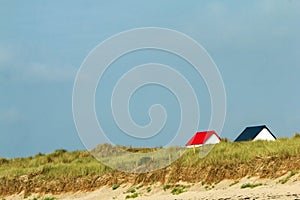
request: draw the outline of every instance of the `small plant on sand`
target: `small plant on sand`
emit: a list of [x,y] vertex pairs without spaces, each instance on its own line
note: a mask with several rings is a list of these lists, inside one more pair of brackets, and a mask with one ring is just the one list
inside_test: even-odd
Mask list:
[[119,188],[120,185],[119,184],[115,184],[112,186],[112,190],[117,190],[115,189]]
[[297,174],[299,172],[297,171],[291,171],[290,173],[290,177],[291,177]]
[[241,188],[241,189],[248,188],[252,188],[250,189],[260,186],[264,184],[260,183],[252,184],[250,183],[246,183],[242,185]]
[[182,193],[188,191],[185,189],[192,187],[189,185],[176,185],[171,192],[173,195],[178,195]]
[[147,190],[147,193],[151,192],[151,187],[147,187],[146,192]]
[[293,176],[297,174],[299,172],[295,171],[291,171],[289,175],[288,176],[284,178],[279,180],[279,183],[284,184]]
[[128,191],[131,193],[135,193],[137,191],[133,188],[132,188]]
[[123,192],[123,194],[130,193],[135,193],[136,191],[136,189],[134,188],[129,188],[129,189]]
[[141,184],[136,187],[137,190],[143,187],[143,184]]
[[208,185],[207,184],[204,188],[206,189],[204,190],[211,190],[210,186]]
[[131,195],[127,195],[125,198],[127,199],[132,198],[137,198],[138,197],[138,193],[135,193]]
[[170,192],[174,195],[178,195],[184,192],[185,192],[187,191],[183,189],[185,188],[175,188]]
[[164,186],[163,189],[165,191],[171,188],[173,186],[169,184],[168,184]]
[[24,199],[25,199],[31,196],[31,194],[29,193],[24,195]]
[[44,198],[44,200],[56,200],[56,198],[52,197],[48,197]]
[[235,181],[228,186],[230,187],[237,184],[238,183],[239,183],[238,179],[237,181]]
[[221,182],[219,181],[215,181],[214,184],[216,185]]

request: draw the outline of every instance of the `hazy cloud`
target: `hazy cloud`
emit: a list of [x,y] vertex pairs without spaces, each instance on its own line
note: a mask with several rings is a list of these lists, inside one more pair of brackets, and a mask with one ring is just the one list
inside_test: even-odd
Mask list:
[[11,107],[1,112],[0,113],[0,122],[8,123],[12,123],[21,121],[25,119],[25,115],[24,117],[19,110],[15,107]]
[[250,3],[231,5],[221,1],[210,1],[209,3],[196,5],[194,12],[189,12],[183,25],[185,29],[194,34],[200,41],[205,41],[216,48],[223,50],[225,48],[223,47],[252,49],[256,51],[259,49],[258,45],[271,44],[275,44],[279,41],[283,41],[287,38],[298,38],[299,33],[299,29],[296,29],[300,15],[299,11],[300,5],[300,1],[253,1]]
[[72,80],[76,72],[74,68],[70,67],[51,67],[43,64],[37,63],[33,63],[26,68],[21,75],[21,80],[29,80],[48,81],[65,81]]
[[55,67],[48,66],[44,64],[37,63],[33,63],[25,66],[11,66],[7,65],[1,68],[0,69],[0,82],[59,82],[70,81],[74,79],[76,73],[76,69],[72,68],[71,66]]
[[7,48],[0,46],[0,69],[2,65],[10,61],[13,57],[11,50],[8,48]]

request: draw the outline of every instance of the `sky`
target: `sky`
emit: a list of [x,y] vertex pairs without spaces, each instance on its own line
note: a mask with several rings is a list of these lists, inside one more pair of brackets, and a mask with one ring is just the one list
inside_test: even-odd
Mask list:
[[[32,0],[20,5],[20,1],[9,0],[0,2],[0,157],[20,157],[50,152],[56,149],[65,149],[70,150],[85,149],[74,124],[72,112],[72,92],[76,74],[86,56],[96,45],[113,35],[133,28],[150,27],[161,27],[179,31],[193,38],[205,48],[217,66],[223,79],[227,98],[227,110],[225,124],[221,136],[234,140],[246,126],[266,124],[277,137],[290,137],[296,132],[300,132],[300,94],[299,90],[300,58],[300,1],[292,0],[280,1],[276,0],[228,1],[215,0],[203,1],[194,0],[188,1],[140,1],[136,0],[128,1],[38,1]],[[210,115],[210,98],[205,83],[201,77],[197,77],[187,64],[179,58],[166,52],[151,50],[131,53],[114,62],[101,81],[96,94],[96,104],[97,115],[104,128],[112,133],[112,139],[115,144],[133,145],[137,142],[117,136],[120,132],[112,120],[108,104],[115,81],[133,66],[150,62],[156,62],[170,65],[186,76],[194,87],[199,101],[201,116],[199,130],[205,130],[208,126]],[[133,94],[130,104],[131,116],[138,124],[145,125],[149,122],[148,107],[158,102],[164,105],[169,114],[162,134],[175,132],[180,122],[180,112],[176,98],[166,89],[152,84]],[[164,145],[169,136],[151,141],[152,146]],[[193,134],[188,132],[179,145],[184,145]],[[143,145],[147,143],[137,143]]]

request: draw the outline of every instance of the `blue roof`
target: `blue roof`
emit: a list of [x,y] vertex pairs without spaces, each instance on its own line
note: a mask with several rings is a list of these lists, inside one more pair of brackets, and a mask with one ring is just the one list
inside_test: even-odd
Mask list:
[[267,127],[266,125],[263,125],[259,126],[248,127],[236,138],[235,142],[246,141],[252,140],[265,128],[269,131],[272,136],[276,139],[276,138],[272,133]]

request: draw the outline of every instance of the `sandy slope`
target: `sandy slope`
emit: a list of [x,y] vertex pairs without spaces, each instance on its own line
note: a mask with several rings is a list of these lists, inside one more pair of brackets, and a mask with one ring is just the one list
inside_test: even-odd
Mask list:
[[[278,183],[279,180],[284,178],[288,175],[272,180],[268,179],[250,178],[242,178],[237,184],[230,186],[234,181],[232,180],[225,180],[219,183],[215,184],[213,189],[211,185],[209,190],[208,188],[199,183],[193,185],[185,183],[178,183],[182,185],[190,185],[186,192],[176,195],[171,194],[171,189],[164,191],[162,185],[156,184],[149,186],[143,186],[135,191],[140,194],[136,199],[138,200],[143,199],[147,200],[184,199],[189,199],[193,200],[202,199],[294,199],[292,200],[300,199],[300,178],[298,174],[290,178],[289,181],[284,184]],[[137,186],[127,185],[121,185],[118,189],[114,190],[110,187],[104,187],[92,192],[87,193],[83,192],[71,193],[58,195],[55,196],[57,199],[68,200],[79,200],[120,199],[125,200],[126,196],[133,194],[128,191],[131,188]],[[249,188],[241,189],[241,186],[245,183],[262,183],[263,185],[251,189]],[[15,199],[23,199],[22,194],[11,196],[6,198],[6,200]],[[48,196],[55,197],[52,195],[32,195],[26,199],[32,199],[37,196],[44,197]],[[151,187],[151,191],[147,192],[147,187]]]

